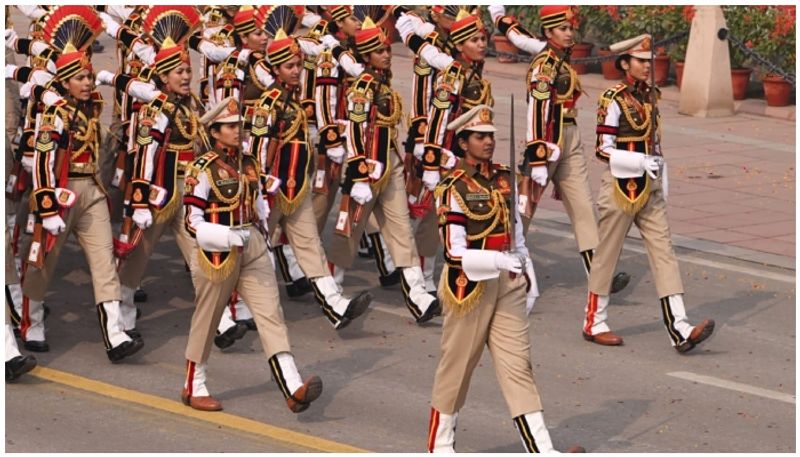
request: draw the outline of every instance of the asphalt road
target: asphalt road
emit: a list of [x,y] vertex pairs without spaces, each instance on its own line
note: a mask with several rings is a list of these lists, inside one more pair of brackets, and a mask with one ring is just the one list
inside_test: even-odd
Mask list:
[[[693,321],[709,316],[717,321],[716,336],[684,357],[671,348],[661,320],[657,299],[640,241],[628,241],[621,265],[634,276],[630,286],[611,301],[610,324],[625,340],[624,347],[606,348],[587,343],[580,336],[586,282],[568,226],[544,222],[530,236],[542,294],[531,317],[532,357],[547,421],[557,448],[579,443],[594,452],[786,452],[795,451],[795,292],[794,272],[678,249],[686,290],[687,312]],[[108,397],[114,393],[80,382],[52,381],[50,373],[32,375],[6,388],[6,448],[8,452],[208,451],[278,451],[332,449],[330,443],[299,443],[278,433],[264,435],[242,427],[235,419],[224,425],[204,422],[218,412],[185,417],[195,411],[178,403],[183,379],[183,352],[193,305],[190,281],[171,237],[164,239],[143,283],[151,299],[141,306],[143,313],[139,326],[146,342],[143,350],[126,363],[111,365],[103,354],[85,261],[74,243],[69,243],[47,301],[53,311],[47,322],[51,352],[38,355],[42,366],[134,391],[126,400]],[[323,396],[301,415],[291,414],[271,378],[256,335],[251,333],[225,352],[214,349],[209,364],[209,388],[225,405],[225,413],[362,449],[387,452],[424,451],[431,386],[439,354],[440,320],[422,327],[415,325],[403,305],[400,291],[380,289],[370,261],[361,259],[345,284],[347,293],[369,287],[376,301],[366,315],[338,334],[332,330],[310,295],[299,301],[282,300],[300,373],[321,375],[325,386]],[[496,382],[490,354],[486,353],[475,373],[467,403],[458,420],[458,451],[487,452],[517,452],[522,450]],[[159,397],[174,413],[143,405],[136,392]]]

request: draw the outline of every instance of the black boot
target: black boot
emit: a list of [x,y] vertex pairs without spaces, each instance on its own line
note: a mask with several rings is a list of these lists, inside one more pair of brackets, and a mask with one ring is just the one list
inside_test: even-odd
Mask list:
[[16,357],[15,357],[5,363],[6,371],[6,382],[12,382],[19,378],[22,375],[32,370],[37,365],[37,361],[35,357],[27,355],[21,355]]
[[246,333],[248,329],[245,324],[236,323],[236,324],[214,338],[214,343],[218,348],[223,349],[227,348],[233,345],[235,341],[241,339]]

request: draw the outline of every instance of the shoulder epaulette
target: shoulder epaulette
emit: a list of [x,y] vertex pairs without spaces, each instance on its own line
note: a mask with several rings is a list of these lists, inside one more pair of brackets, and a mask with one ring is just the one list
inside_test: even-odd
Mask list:
[[210,151],[197,158],[192,162],[190,166],[198,171],[202,171],[206,169],[211,163],[219,157],[217,153],[213,151]]
[[621,82],[603,92],[600,97],[598,101],[599,105],[604,108],[608,106],[619,93],[623,91],[627,88],[627,84]]
[[452,171],[442,179],[436,187],[435,191],[435,195],[437,198],[439,197],[465,174],[467,172],[464,170],[459,168]]
[[510,167],[506,165],[502,164],[493,163],[493,170],[498,171],[510,171]]
[[555,76],[555,70],[557,65],[558,57],[553,50],[548,48],[537,55],[531,63],[531,68],[539,67],[538,75],[547,77],[552,80]]
[[365,94],[369,91],[370,87],[375,81],[375,77],[368,73],[362,73],[356,81],[352,84],[351,90],[355,92],[365,93]]

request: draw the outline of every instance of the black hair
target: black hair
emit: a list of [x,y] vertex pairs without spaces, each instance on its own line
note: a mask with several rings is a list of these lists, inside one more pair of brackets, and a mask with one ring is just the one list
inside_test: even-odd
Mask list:
[[630,54],[625,54],[618,57],[617,58],[615,62],[615,67],[620,71],[624,72],[625,70],[621,67],[621,62],[626,62],[629,64],[632,57]]

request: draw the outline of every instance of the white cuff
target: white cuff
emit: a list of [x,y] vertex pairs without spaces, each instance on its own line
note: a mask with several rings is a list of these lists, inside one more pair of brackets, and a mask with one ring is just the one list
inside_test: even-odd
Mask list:
[[225,252],[230,251],[229,234],[230,228],[222,225],[207,222],[197,226],[196,235],[197,242],[201,249],[214,252]]
[[634,178],[643,176],[644,172],[642,166],[642,162],[644,154],[636,152],[625,151],[616,149],[611,149],[609,161],[611,174],[616,178]]
[[5,69],[5,79],[13,79],[18,66],[10,64],[6,64]]
[[495,258],[498,251],[473,249],[467,249],[462,256],[462,269],[469,280],[476,281],[482,281],[499,277],[500,270],[496,266]]

